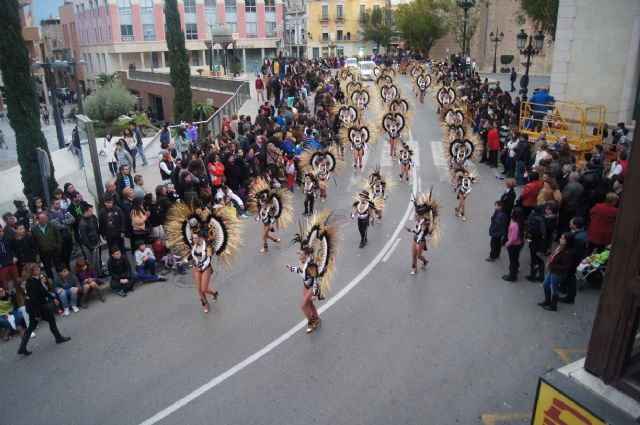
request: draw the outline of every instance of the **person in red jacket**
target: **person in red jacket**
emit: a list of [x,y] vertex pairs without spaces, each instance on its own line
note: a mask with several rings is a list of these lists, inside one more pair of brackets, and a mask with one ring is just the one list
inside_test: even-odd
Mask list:
[[221,162],[219,154],[212,154],[209,158],[207,168],[210,176],[212,189],[212,192],[214,195],[224,182],[222,180],[224,176],[225,171],[225,167]]
[[500,150],[500,143],[499,132],[495,122],[493,122],[490,129],[487,134],[487,146],[489,153],[488,163],[491,168],[497,168],[498,158],[498,154]]
[[528,173],[529,182],[525,184],[520,195],[520,203],[525,212],[525,217],[527,217],[531,211],[537,204],[537,197],[540,191],[543,186],[543,182],[539,180],[539,175],[537,171],[532,171]]
[[605,198],[605,202],[597,204],[591,208],[590,213],[591,221],[587,230],[588,242],[588,252],[592,253],[595,249],[598,253],[603,251],[611,242],[619,209],[614,206],[618,200],[618,195],[610,191]]

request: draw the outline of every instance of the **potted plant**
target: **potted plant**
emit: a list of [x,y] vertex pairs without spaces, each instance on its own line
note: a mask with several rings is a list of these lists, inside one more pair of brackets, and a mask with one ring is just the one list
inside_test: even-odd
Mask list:
[[230,72],[232,72],[234,77],[238,77],[237,76],[240,71],[241,67],[241,63],[237,61],[234,61],[230,63],[229,68]]
[[500,69],[500,73],[510,73],[511,70],[509,66],[513,61],[514,59],[514,55],[501,55],[500,58],[501,67]]

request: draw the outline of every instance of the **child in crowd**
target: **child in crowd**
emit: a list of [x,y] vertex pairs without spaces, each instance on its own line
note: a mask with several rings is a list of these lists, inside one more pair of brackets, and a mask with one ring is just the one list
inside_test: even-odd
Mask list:
[[166,194],[172,204],[173,203],[180,202],[180,196],[176,190],[174,184],[171,183],[167,185]]
[[134,242],[137,248],[134,254],[136,265],[136,272],[140,280],[147,282],[162,281],[166,280],[165,276],[161,276],[156,273],[156,261],[153,252],[146,244],[143,240],[138,240]]

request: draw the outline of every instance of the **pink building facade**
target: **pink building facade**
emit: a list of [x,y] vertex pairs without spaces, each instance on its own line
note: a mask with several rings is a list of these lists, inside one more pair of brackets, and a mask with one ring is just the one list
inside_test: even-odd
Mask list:
[[[95,75],[125,70],[133,64],[137,69],[160,69],[167,68],[165,23],[162,0],[67,0],[59,10],[66,46],[70,47],[75,58],[87,60],[87,66],[81,77],[87,88],[95,87]],[[276,42],[282,39],[283,19],[283,0],[177,0],[187,48],[190,52],[190,65],[198,69],[221,63],[222,49],[218,44],[213,49],[208,47],[212,29],[223,25],[233,33],[236,44],[235,54],[241,62],[245,71],[252,72],[264,57],[274,57],[277,53]]]

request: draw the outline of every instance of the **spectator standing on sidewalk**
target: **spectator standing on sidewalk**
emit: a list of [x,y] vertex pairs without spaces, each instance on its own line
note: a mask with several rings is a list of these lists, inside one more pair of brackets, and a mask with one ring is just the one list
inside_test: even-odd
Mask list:
[[139,124],[132,122],[130,124],[130,128],[133,133],[134,137],[136,141],[136,149],[137,155],[141,158],[143,162],[142,166],[146,166],[148,163],[144,151],[142,132]]
[[98,249],[100,241],[99,225],[96,217],[93,213],[93,206],[83,201],[82,208],[82,216],[79,221],[78,231],[79,235],[79,243],[84,256],[88,263],[92,265],[95,270],[100,270],[101,266],[100,258]]
[[516,90],[515,83],[516,79],[517,81],[517,73],[514,66],[513,68],[512,66],[510,77],[510,81],[511,85],[510,92],[514,92]]
[[48,213],[43,211],[38,214],[38,221],[32,229],[31,232],[38,246],[39,254],[45,272],[49,279],[53,279],[54,275],[52,270],[56,261],[58,260],[60,251],[62,247],[62,238],[58,230],[48,222]]
[[14,239],[8,237],[4,235],[4,230],[0,225],[0,286],[8,291],[9,289],[9,277],[15,284],[18,274],[17,263],[18,259],[15,252],[14,245]]
[[73,249],[73,226],[75,222],[75,218],[70,212],[62,210],[61,205],[61,200],[57,199],[53,199],[51,209],[49,212],[49,223],[55,227],[60,233],[62,240],[62,245],[59,257],[59,263],[64,264],[68,267],[70,267],[70,260]]
[[255,85],[257,96],[257,100],[260,102],[265,101],[265,92],[264,94],[265,88],[264,83],[260,75],[258,74],[255,81]]
[[489,257],[484,261],[494,261],[500,256],[502,240],[506,233],[507,227],[507,216],[502,210],[502,201],[496,201],[494,204],[494,213],[492,216],[489,230],[490,242],[490,252]]

